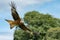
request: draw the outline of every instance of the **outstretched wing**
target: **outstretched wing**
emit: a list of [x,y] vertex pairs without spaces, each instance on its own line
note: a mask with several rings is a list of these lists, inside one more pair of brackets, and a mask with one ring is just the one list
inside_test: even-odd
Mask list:
[[19,20],[17,19],[21,20],[16,10],[16,6],[15,6],[14,2],[11,2],[11,3],[10,7],[11,5],[11,10],[12,16],[14,20]]

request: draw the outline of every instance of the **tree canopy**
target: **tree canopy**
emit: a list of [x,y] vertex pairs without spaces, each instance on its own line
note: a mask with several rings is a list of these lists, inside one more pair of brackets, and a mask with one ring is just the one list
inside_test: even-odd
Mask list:
[[[35,36],[28,33],[20,29],[16,30],[15,31],[14,36],[14,40],[60,40],[60,35],[59,37],[60,33],[59,31],[60,29],[60,19],[54,17],[49,14],[46,14],[40,13],[36,11],[33,11],[25,13],[24,20],[24,22],[28,24],[28,27],[29,29],[38,33],[43,33],[36,37]],[[44,34],[45,34],[45,35],[44,36]]]

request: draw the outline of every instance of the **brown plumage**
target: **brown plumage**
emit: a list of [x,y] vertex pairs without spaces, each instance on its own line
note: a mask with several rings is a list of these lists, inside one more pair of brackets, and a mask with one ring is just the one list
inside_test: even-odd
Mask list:
[[18,27],[25,31],[31,32],[31,30],[26,27],[19,16],[17,10],[16,12],[16,8],[15,5],[12,1],[11,3],[10,7],[11,5],[11,10],[12,16],[14,20],[15,21],[9,20],[6,19],[6,20],[10,25],[11,30],[13,27],[18,25]]

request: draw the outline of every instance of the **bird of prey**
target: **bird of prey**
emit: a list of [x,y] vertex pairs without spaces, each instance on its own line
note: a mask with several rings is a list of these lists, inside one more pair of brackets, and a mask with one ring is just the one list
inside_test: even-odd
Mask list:
[[11,29],[15,26],[17,26],[22,29],[22,30],[27,31],[31,33],[32,33],[32,31],[26,27],[19,16],[18,12],[16,11],[16,7],[14,3],[12,1],[10,5],[11,7],[11,14],[14,20],[15,21],[9,20],[6,19],[6,20],[10,25],[10,29]]

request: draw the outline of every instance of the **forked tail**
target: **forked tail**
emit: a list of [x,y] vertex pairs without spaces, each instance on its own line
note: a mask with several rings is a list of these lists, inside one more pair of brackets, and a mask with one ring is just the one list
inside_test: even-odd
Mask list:
[[10,25],[10,29],[12,29],[15,25],[16,27],[16,23],[14,21],[5,19]]

